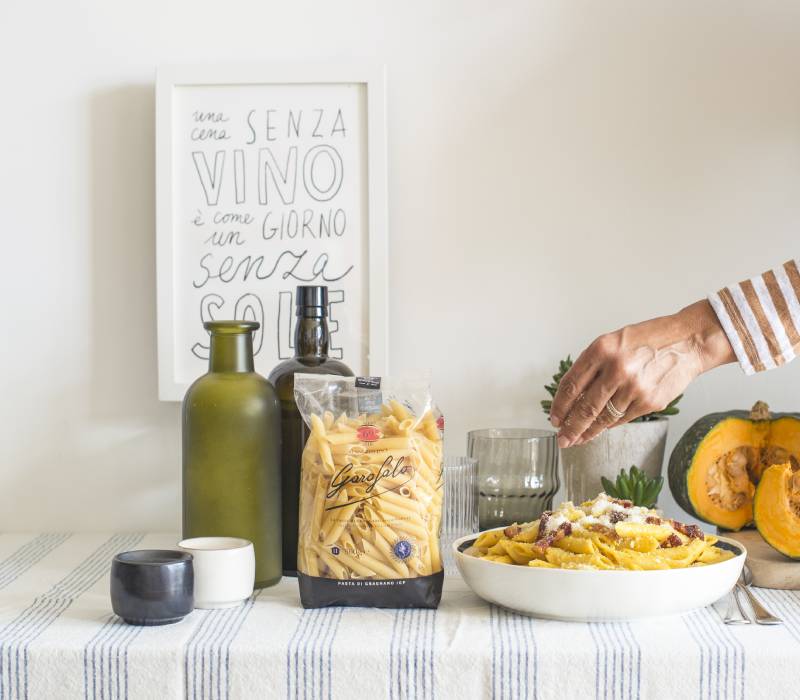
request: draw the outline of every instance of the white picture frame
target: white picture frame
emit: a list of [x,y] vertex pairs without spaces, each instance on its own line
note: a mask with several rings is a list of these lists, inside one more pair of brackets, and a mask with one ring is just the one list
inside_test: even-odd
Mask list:
[[[385,67],[381,64],[328,62],[298,65],[240,66],[166,66],[158,68],[156,82],[156,191],[158,346],[158,392],[161,401],[181,401],[190,383],[205,370],[196,372],[196,376],[182,376],[178,370],[186,351],[179,328],[188,310],[180,306],[182,299],[179,283],[182,265],[180,238],[187,214],[178,198],[187,188],[183,182],[175,183],[181,172],[176,164],[178,158],[187,156],[176,138],[177,101],[192,90],[209,91],[235,87],[239,96],[242,90],[260,90],[263,97],[265,87],[299,86],[312,91],[317,87],[320,94],[331,95],[329,86],[342,86],[351,92],[354,85],[362,92],[363,117],[358,120],[367,133],[360,138],[367,152],[359,155],[364,167],[359,169],[367,181],[360,184],[366,212],[359,210],[360,225],[366,224],[367,231],[360,234],[368,249],[361,259],[367,269],[361,272],[362,303],[368,307],[363,313],[362,353],[360,367],[348,357],[344,358],[358,374],[382,375],[388,373],[388,229],[387,206],[386,99]],[[264,374],[270,370],[257,365],[257,371]],[[214,176],[219,172],[213,163]],[[202,170],[196,165],[198,176]]]

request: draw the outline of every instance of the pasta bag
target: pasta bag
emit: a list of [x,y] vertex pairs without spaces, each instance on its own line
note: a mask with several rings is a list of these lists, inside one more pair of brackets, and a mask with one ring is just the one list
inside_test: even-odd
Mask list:
[[363,606],[393,608],[436,608],[440,602],[443,577],[439,538],[442,510],[442,446],[443,420],[432,399],[429,382],[425,379],[395,380],[389,378],[299,374],[295,376],[295,399],[309,431],[301,462],[298,558],[298,574],[301,603],[307,608],[334,606]]

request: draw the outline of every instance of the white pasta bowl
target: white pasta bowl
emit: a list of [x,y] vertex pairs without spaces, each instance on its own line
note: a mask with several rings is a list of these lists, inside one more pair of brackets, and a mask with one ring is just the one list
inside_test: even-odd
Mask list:
[[746,550],[741,544],[725,537],[719,537],[718,546],[735,552],[737,556],[722,562],[693,568],[637,571],[627,570],[592,570],[556,569],[511,565],[480,559],[463,552],[474,543],[478,535],[473,534],[460,538],[453,543],[453,554],[464,581],[480,597],[487,601],[522,614],[544,618],[575,621],[597,621],[628,620],[682,613],[711,604],[729,592],[738,578],[744,565]]

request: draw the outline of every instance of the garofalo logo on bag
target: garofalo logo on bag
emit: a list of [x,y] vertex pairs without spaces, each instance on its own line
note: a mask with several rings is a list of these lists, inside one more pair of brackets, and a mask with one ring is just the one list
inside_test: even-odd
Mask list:
[[[326,507],[326,511],[347,507],[357,503],[364,502],[388,492],[396,492],[413,479],[414,475],[413,465],[404,463],[404,456],[394,459],[390,455],[375,471],[364,473],[364,465],[359,465],[359,473],[355,473],[353,464],[349,463],[336,473],[331,480],[329,490],[326,495],[326,499],[338,500],[338,496],[343,492],[347,493],[350,486],[367,485],[363,490],[363,497]],[[385,488],[376,491],[381,483],[386,481]],[[397,477],[404,478],[400,483],[396,483]]]

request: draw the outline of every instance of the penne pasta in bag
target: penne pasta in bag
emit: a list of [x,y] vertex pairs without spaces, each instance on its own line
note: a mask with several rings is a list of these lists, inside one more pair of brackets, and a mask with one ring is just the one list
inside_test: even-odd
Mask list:
[[302,606],[309,608],[332,606],[412,607],[435,608],[440,601],[443,577],[439,541],[442,501],[442,418],[432,399],[427,380],[392,380],[386,378],[299,374],[295,375],[295,400],[310,431],[302,456],[298,553],[298,576]]

